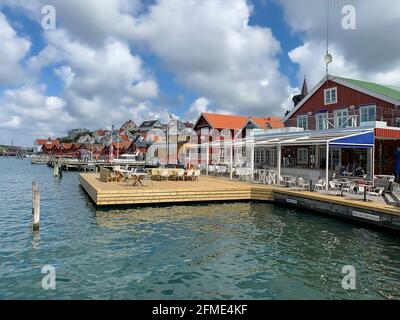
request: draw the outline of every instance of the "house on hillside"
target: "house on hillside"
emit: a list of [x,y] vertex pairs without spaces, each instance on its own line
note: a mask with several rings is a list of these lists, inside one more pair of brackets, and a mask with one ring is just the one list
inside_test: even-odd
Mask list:
[[76,142],[80,144],[94,144],[95,142],[95,138],[90,134],[85,134],[78,138],[78,140]]
[[130,120],[128,120],[121,126],[120,131],[124,133],[129,132],[134,132],[138,130],[138,127],[134,121]]
[[151,120],[147,121],[143,121],[137,130],[141,133],[146,133],[154,129],[163,129],[163,125],[157,120]]

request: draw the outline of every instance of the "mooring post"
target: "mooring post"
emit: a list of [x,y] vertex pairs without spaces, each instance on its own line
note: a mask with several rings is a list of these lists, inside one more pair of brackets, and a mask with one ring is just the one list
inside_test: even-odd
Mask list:
[[32,218],[33,228],[34,232],[39,230],[40,220],[40,192],[39,190],[36,182],[33,182],[32,187]]
[[32,182],[32,215],[33,217],[34,209],[34,197],[35,199],[34,194],[37,189],[38,189],[37,184],[36,182]]

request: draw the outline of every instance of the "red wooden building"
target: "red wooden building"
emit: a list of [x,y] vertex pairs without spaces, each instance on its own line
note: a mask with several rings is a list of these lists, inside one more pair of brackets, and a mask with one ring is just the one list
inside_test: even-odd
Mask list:
[[[323,131],[333,129],[338,130],[351,127],[370,128],[374,130],[375,138],[375,174],[393,174],[394,166],[394,159],[393,154],[396,147],[400,145],[400,89],[393,86],[387,86],[369,82],[327,75],[307,94],[298,101],[293,100],[298,104],[284,117],[284,127],[299,127],[305,130],[316,130]],[[362,163],[366,159],[365,150],[340,149],[336,151],[331,155],[333,159],[332,164],[343,164]],[[299,160],[303,166],[309,166],[313,159],[313,154],[318,151],[303,147],[300,154],[298,148],[283,151],[283,156]],[[316,158],[322,159],[324,150],[321,150],[321,156]],[[308,155],[304,150],[308,149]]]
[[[282,120],[282,118],[274,117],[258,117],[220,114],[206,113],[202,113],[198,120],[196,121],[193,129],[195,133],[190,142],[196,144],[201,144],[225,140],[234,140],[238,141],[242,139],[246,138],[248,129],[276,129],[284,127]],[[209,157],[209,163],[225,163],[227,160],[227,151],[223,148],[214,148],[210,146],[208,151]],[[246,151],[245,146],[241,148],[234,148],[233,153],[234,161],[238,163],[245,161],[246,155]],[[199,147],[198,154],[196,155],[198,158],[198,162],[204,162],[204,148]]]

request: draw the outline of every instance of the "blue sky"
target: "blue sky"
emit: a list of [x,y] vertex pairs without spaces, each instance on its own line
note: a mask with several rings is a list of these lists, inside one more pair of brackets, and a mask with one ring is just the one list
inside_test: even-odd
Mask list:
[[[157,118],[164,122],[169,111],[183,119],[194,121],[203,111],[262,116],[281,116],[292,107],[291,96],[296,93],[305,74],[310,88],[324,76],[323,58],[325,47],[326,1],[292,0],[159,0],[155,1],[139,0],[71,1],[58,0],[46,1],[42,0],[22,1],[0,0],[0,40],[3,44],[0,51],[0,144],[10,143],[12,139],[18,144],[30,145],[35,137],[56,137],[75,127],[94,129],[119,125],[129,118],[139,123],[146,119]],[[384,0],[393,10],[384,20],[376,21],[373,12],[382,8],[372,0],[338,0],[331,4],[331,50],[334,55],[333,74],[390,84],[399,85],[400,63],[398,46],[385,31],[398,29],[398,1]],[[349,32],[341,28],[342,7],[351,3],[357,11],[358,28]],[[57,17],[57,29],[49,31],[43,30],[41,8],[47,3],[55,6]],[[382,63],[373,58],[378,55],[383,56]],[[371,35],[375,40],[375,46],[368,40]],[[385,52],[376,48],[386,47]]]

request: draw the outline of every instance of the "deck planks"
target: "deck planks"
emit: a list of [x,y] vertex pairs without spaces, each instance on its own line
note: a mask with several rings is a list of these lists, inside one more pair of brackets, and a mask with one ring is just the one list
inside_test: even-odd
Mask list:
[[133,186],[129,183],[105,183],[100,181],[98,174],[92,173],[80,173],[80,180],[81,185],[95,203],[100,206],[109,205],[150,204],[164,203],[199,202],[244,200],[248,201],[253,200],[270,201],[274,201],[274,193],[284,194],[288,197],[293,196],[302,197],[329,203],[334,204],[339,204],[361,209],[374,211],[393,215],[400,216],[400,212],[398,208],[385,204],[373,202],[365,202],[314,192],[298,191],[280,187],[248,183],[224,178],[220,178],[205,176],[201,176],[199,181],[145,181],[144,186]]

